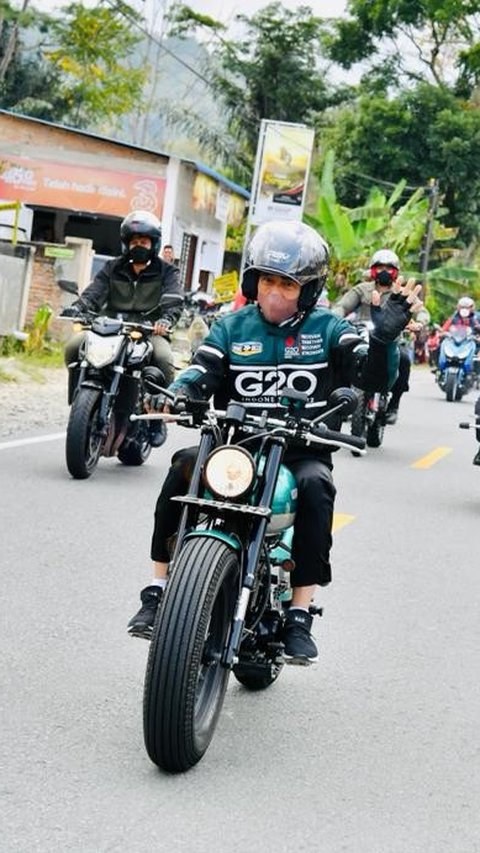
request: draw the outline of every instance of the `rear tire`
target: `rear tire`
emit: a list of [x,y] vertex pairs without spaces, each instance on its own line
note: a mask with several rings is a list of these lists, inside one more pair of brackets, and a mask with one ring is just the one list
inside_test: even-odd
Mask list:
[[214,538],[199,537],[187,540],[167,586],[165,596],[156,622],[147,664],[144,695],[144,740],[149,757],[159,767],[170,772],[185,772],[202,758],[213,736],[224,698],[230,671],[221,665],[220,660],[229,635],[237,593],[239,569],[237,556],[226,544]]
[[[366,404],[367,402],[365,392],[355,389],[358,397],[358,403],[356,408],[351,417],[351,435],[362,438],[366,438],[367,430],[365,417],[366,413]],[[361,454],[353,450],[351,452],[354,457],[359,457]]]
[[90,388],[80,388],[75,397],[71,407],[66,436],[66,462],[69,473],[76,479],[85,479],[91,476],[96,467],[102,449],[103,439],[98,428],[98,416],[103,391]]

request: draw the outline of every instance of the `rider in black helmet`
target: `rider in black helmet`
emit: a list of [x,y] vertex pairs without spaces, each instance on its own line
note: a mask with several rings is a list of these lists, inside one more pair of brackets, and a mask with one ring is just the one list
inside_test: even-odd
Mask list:
[[[260,225],[248,246],[242,290],[250,304],[226,315],[213,325],[208,335],[196,351],[191,363],[169,389],[195,399],[213,397],[216,405],[223,409],[228,399],[246,403],[253,414],[267,410],[272,417],[285,417],[285,410],[280,404],[283,385],[309,393],[308,416],[313,419],[323,411],[328,397],[334,388],[353,383],[381,390],[394,380],[397,345],[392,343],[408,320],[418,292],[411,282],[400,288],[388,311],[381,310],[369,349],[359,339],[354,329],[347,321],[338,319],[329,310],[314,308],[328,271],[328,248],[322,236],[303,223],[273,222]],[[330,558],[331,532],[335,491],[332,475],[332,455],[328,448],[288,448],[284,460],[294,473],[298,488],[299,511],[295,519],[292,556],[296,566],[291,575],[293,591],[292,605],[287,616],[284,640],[286,659],[292,662],[307,664],[317,660],[317,649],[310,632],[312,618],[308,611],[317,584],[325,587],[331,580]],[[151,550],[154,574],[153,582],[141,592],[142,607],[128,623],[130,635],[150,638],[157,609],[167,582],[170,539],[178,527],[180,504],[171,500],[173,496],[185,493],[197,448],[176,452],[157,502]],[[152,408],[164,409],[164,399],[151,400]]]
[[[169,341],[169,334],[180,316],[183,305],[183,293],[179,278],[179,269],[159,258],[161,235],[161,224],[157,217],[148,211],[136,210],[127,215],[120,225],[121,255],[107,262],[73,305],[63,311],[63,316],[75,316],[87,310],[97,313],[104,312],[110,316],[122,315],[124,319],[154,322],[152,363],[161,369],[168,383],[174,379],[173,357]],[[65,348],[65,361],[67,366],[76,361],[83,334],[72,336]],[[151,427],[151,441],[154,446],[161,444],[165,436],[165,427],[156,425]]]

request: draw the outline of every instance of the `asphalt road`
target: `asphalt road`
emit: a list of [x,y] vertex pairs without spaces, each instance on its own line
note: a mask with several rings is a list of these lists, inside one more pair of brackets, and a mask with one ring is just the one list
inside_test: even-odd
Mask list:
[[[0,443],[2,657],[0,661],[0,853],[192,851],[321,851],[330,853],[476,853],[480,850],[480,686],[478,656],[480,636],[480,579],[479,566],[480,468],[473,467],[474,433],[458,430],[458,422],[473,415],[474,393],[460,403],[447,404],[427,370],[416,369],[397,425],[388,429],[383,447],[358,460],[346,450],[336,454],[337,514],[333,553],[334,583],[318,597],[326,611],[315,627],[321,650],[320,664],[307,670],[288,666],[272,689],[252,696],[232,679],[215,737],[203,761],[187,774],[171,777],[156,770],[144,751],[142,731],[142,691],[147,645],[126,635],[126,623],[138,606],[138,590],[150,580],[148,555],[154,502],[172,449],[193,440],[190,432],[173,427],[166,447],[156,452],[142,469],[126,469],[114,460],[103,460],[90,481],[74,482],[65,470],[62,438],[17,445]],[[426,456],[440,447],[437,462]]]

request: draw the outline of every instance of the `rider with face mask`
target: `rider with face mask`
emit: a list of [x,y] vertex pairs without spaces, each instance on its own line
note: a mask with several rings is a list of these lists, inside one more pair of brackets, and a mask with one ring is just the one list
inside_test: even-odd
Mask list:
[[[61,313],[65,316],[74,317],[87,310],[115,317],[120,315],[126,320],[154,322],[152,364],[162,369],[168,384],[174,377],[173,357],[169,341],[169,332],[179,319],[183,305],[183,292],[179,278],[179,269],[159,258],[161,226],[156,216],[147,211],[137,210],[129,214],[121,223],[120,230],[122,255],[106,262],[88,287],[84,289],[79,299]],[[65,347],[65,361],[67,365],[77,360],[78,352],[84,333],[72,337]],[[161,441],[160,430],[157,440]]]
[[458,300],[455,312],[446,320],[442,326],[442,330],[446,332],[452,326],[462,326],[470,328],[477,334],[480,332],[480,320],[475,310],[475,304],[473,299],[468,296],[463,296]]
[[[371,321],[371,307],[384,306],[391,294],[394,282],[404,280],[399,277],[400,262],[396,253],[388,249],[382,249],[374,253],[370,262],[368,279],[356,285],[344,294],[335,304],[332,309],[333,313],[339,317],[345,317],[355,312],[356,320]],[[386,416],[386,424],[395,424],[398,418],[398,411],[402,394],[409,390],[409,380],[411,365],[410,358],[406,347],[402,345],[399,349],[400,359],[397,380],[392,388]],[[423,307],[406,327],[407,331],[418,332],[429,324],[430,318],[428,311]]]
[[[398,361],[395,340],[409,319],[411,310],[421,306],[417,299],[418,289],[412,280],[399,289],[388,308],[379,310],[368,348],[347,321],[336,318],[329,310],[315,307],[327,276],[329,253],[326,243],[317,232],[303,223],[275,222],[261,224],[247,247],[242,293],[250,304],[219,319],[198,348],[190,366],[179,375],[169,390],[194,399],[213,397],[216,406],[223,409],[229,399],[245,404],[253,415],[266,410],[273,417],[286,417],[281,402],[283,386],[305,391],[309,395],[308,416],[313,419],[323,411],[330,393],[338,386],[354,384],[380,390],[393,382]],[[291,662],[307,664],[317,659],[317,649],[310,632],[312,618],[307,610],[317,585],[325,586],[332,580],[329,557],[335,488],[332,476],[332,452],[316,447],[287,449],[284,460],[293,472],[297,482],[299,509],[295,520],[292,553],[295,567],[291,574],[293,594],[284,634],[285,656]],[[142,606],[128,624],[130,635],[151,638],[155,615],[167,582],[170,539],[177,529],[181,506],[170,498],[186,492],[197,448],[190,448],[176,452],[157,502],[151,550],[154,576],[151,584],[141,592]],[[162,396],[151,401],[152,408],[169,411]]]

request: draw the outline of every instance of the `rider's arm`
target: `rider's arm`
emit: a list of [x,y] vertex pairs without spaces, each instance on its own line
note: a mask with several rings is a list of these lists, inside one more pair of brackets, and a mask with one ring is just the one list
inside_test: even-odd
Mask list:
[[382,391],[391,388],[398,375],[399,354],[398,345],[394,342],[384,344],[372,338],[367,346],[358,336],[350,335],[343,333],[333,350],[333,357],[342,383],[351,384],[356,387],[373,391]]
[[441,329],[444,331],[448,331],[453,321],[453,317],[450,317],[442,324]]
[[331,310],[334,315],[341,318],[347,316],[358,308],[361,303],[361,295],[357,285],[341,297],[334,305]]
[[73,303],[74,307],[99,313],[107,302],[110,278],[110,270],[112,262],[108,261],[99,271],[93,280],[82,292],[80,298]]
[[155,319],[165,320],[167,325],[171,327],[175,326],[181,314],[184,303],[184,295],[182,286],[180,280],[180,274],[178,268],[170,264],[161,262],[163,266],[162,275],[162,287],[157,317]]
[[212,328],[207,336],[197,349],[189,367],[181,372],[168,389],[174,393],[185,393],[192,398],[199,399],[208,399],[220,389],[226,380],[229,363],[228,354],[229,350],[227,333],[224,322],[220,320]]

